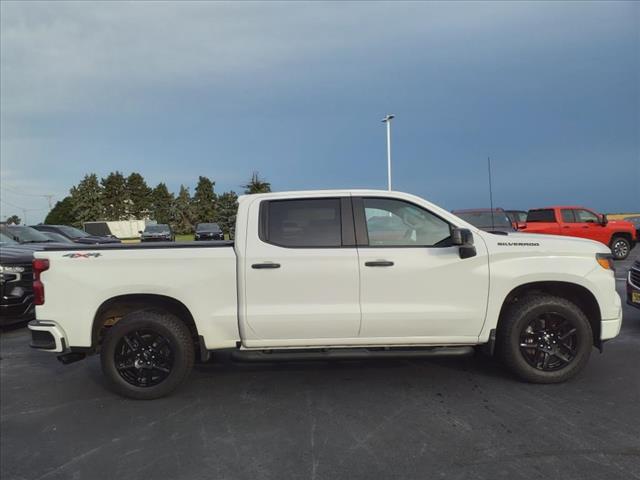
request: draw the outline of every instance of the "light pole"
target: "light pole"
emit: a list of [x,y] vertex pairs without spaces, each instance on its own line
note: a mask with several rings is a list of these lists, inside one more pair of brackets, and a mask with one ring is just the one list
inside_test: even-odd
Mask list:
[[391,121],[395,116],[392,114],[387,114],[382,120],[383,123],[386,123],[387,139],[387,164],[388,190],[391,191],[391,131]]

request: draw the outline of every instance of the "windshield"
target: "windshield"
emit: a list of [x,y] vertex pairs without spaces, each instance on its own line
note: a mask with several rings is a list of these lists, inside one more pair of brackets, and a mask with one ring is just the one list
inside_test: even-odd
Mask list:
[[79,238],[88,237],[91,235],[86,232],[77,228],[69,226],[60,226],[59,229],[63,234],[71,238]]
[[28,226],[1,226],[0,232],[20,243],[34,243],[51,242],[51,240],[40,232]]
[[50,239],[56,242],[65,243],[73,243],[73,241],[66,237],[58,233],[54,232],[43,231],[42,234],[46,236]]
[[145,232],[148,233],[158,233],[169,232],[170,230],[168,225],[165,225],[160,224],[156,225],[149,225],[145,227]]
[[196,231],[208,231],[219,232],[220,230],[219,226],[215,223],[202,223],[197,225]]
[[477,227],[482,228],[490,228],[494,227],[503,228],[509,228],[513,226],[507,216],[502,212],[494,212],[492,217],[492,212],[466,212],[464,213],[456,213],[457,216]]
[[10,237],[0,232],[0,245],[17,245],[18,243]]

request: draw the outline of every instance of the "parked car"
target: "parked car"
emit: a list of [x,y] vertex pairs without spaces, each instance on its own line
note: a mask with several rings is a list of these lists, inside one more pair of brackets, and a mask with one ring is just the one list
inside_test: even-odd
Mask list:
[[194,240],[198,241],[209,240],[224,240],[224,235],[217,223],[200,223],[196,225]]
[[33,302],[33,281],[32,268],[33,252],[41,247],[41,245],[20,245],[16,242],[6,241],[3,237],[0,249],[0,326],[7,326],[29,321],[35,318],[35,308]]
[[521,230],[526,233],[542,233],[585,238],[597,241],[609,246],[614,257],[619,260],[627,257],[638,240],[636,229],[632,223],[625,221],[608,220],[606,215],[597,213],[584,207],[568,206],[554,206],[550,207],[532,209],[528,212],[526,224]]
[[0,247],[5,246],[18,245],[18,242],[16,241],[12,238],[4,233],[0,231]]
[[624,220],[630,222],[635,226],[636,230],[636,238],[640,240],[640,216],[631,216],[629,217],[625,217]]
[[40,232],[28,226],[8,225],[4,224],[0,226],[0,232],[11,239],[20,244],[37,244],[56,243],[56,242]]
[[175,241],[175,236],[171,230],[170,226],[165,224],[153,224],[146,226],[144,231],[138,232],[141,234],[140,241],[143,242],[166,241]]
[[493,213],[491,209],[468,209],[464,210],[454,210],[453,213],[467,222],[487,232],[513,232],[517,230],[503,209],[493,209]]
[[626,288],[627,292],[627,303],[630,305],[640,309],[640,260],[636,260],[630,269],[628,273]]
[[527,214],[529,212],[522,210],[505,210],[506,215],[508,216],[514,226],[517,228],[526,222]]
[[[483,231],[439,207],[413,195],[390,191],[340,190],[246,195],[239,199],[235,241],[163,244],[100,245],[89,249],[77,245],[34,253],[34,286],[37,319],[30,322],[33,348],[57,353],[64,364],[98,352],[109,386],[122,395],[147,400],[168,394],[187,378],[196,357],[207,361],[212,351],[228,350],[235,359],[247,361],[301,359],[470,355],[479,344],[490,354],[495,347],[508,367],[525,382],[554,383],[574,377],[587,363],[592,348],[618,335],[622,320],[621,300],[616,291],[610,249],[597,243],[565,237],[520,234],[494,235]],[[369,229],[370,220],[382,217],[393,218],[384,228]]]
[[32,226],[32,228],[42,232],[52,232],[62,236],[76,243],[89,244],[104,244],[121,243],[121,241],[113,236],[102,236],[92,235],[80,229],[71,226],[61,225],[49,225],[41,224]]

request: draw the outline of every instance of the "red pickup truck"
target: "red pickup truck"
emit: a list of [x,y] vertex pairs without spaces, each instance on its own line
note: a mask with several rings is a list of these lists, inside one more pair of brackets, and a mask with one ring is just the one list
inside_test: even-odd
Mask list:
[[528,233],[536,233],[580,237],[595,240],[609,246],[615,259],[625,259],[638,241],[635,226],[629,221],[608,221],[606,215],[597,213],[583,207],[573,206],[554,206],[529,210],[525,225],[519,225],[519,229]]

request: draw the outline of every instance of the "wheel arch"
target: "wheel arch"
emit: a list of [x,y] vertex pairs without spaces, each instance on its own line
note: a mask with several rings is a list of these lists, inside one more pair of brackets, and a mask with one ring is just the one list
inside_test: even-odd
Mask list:
[[531,294],[542,293],[564,298],[575,304],[582,310],[589,320],[592,329],[593,337],[593,345],[602,350],[601,331],[601,313],[599,305],[596,298],[590,290],[583,286],[575,283],[560,281],[537,281],[520,285],[511,290],[504,300],[501,307],[496,328],[498,332],[502,323],[510,306],[526,296]]
[[112,297],[104,301],[97,310],[94,316],[92,327],[91,344],[91,349],[98,351],[108,327],[109,328],[114,325],[123,317],[132,312],[142,310],[160,310],[174,315],[187,325],[196,342],[198,338],[198,330],[193,316],[185,304],[175,298],[163,295],[155,294],[125,294]]

